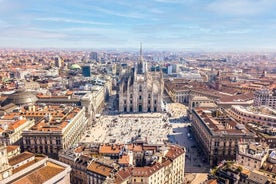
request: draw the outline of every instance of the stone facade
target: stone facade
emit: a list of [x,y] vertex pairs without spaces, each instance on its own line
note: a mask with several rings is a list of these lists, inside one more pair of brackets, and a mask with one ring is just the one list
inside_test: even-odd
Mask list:
[[134,69],[130,69],[124,73],[121,77],[119,85],[119,112],[162,112],[162,101],[164,84],[163,81],[163,76],[161,72],[148,72],[147,67],[147,63],[144,62],[142,56],[142,48],[140,51],[140,58],[139,63],[135,64]]
[[254,105],[257,106],[261,106],[263,105],[271,107],[275,109],[276,107],[276,89],[274,89],[271,91],[270,91],[267,89],[262,89],[257,91],[256,91],[254,95]]
[[235,160],[236,156],[237,147],[240,142],[247,142],[254,141],[255,137],[254,134],[250,133],[243,125],[238,123],[228,116],[223,110],[217,109],[208,109],[196,108],[192,110],[191,116],[192,126],[192,131],[194,132],[195,138],[203,152],[210,165],[213,166],[218,164],[224,160]]

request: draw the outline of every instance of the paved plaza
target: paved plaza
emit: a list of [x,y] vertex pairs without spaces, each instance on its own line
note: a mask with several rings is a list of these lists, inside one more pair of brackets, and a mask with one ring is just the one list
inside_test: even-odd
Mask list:
[[[189,129],[191,125],[187,117],[187,106],[177,103],[169,103],[167,106],[167,113],[152,113],[130,114],[118,114],[109,110],[105,111],[101,117],[97,121],[95,125],[87,130],[82,139],[81,142],[97,143],[121,143],[125,144],[137,141],[146,141],[150,144],[163,144],[165,141],[180,145],[186,148],[185,173],[186,183],[201,183],[206,179],[209,168],[204,159]],[[113,106],[110,103],[108,107]]]
[[137,141],[145,141],[151,144],[161,144],[165,141],[169,141],[168,135],[171,133],[172,129],[170,124],[165,114],[157,113],[146,113],[144,114],[135,114],[113,115],[105,115],[99,119],[95,126],[88,130],[84,136],[81,142],[108,143],[125,143],[123,144],[131,143]]

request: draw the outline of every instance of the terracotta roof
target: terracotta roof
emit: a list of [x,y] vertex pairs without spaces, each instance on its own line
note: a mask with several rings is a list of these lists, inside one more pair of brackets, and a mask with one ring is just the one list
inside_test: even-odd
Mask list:
[[8,161],[11,166],[15,165],[23,161],[32,157],[34,157],[34,154],[26,151],[9,159]]
[[167,157],[173,160],[185,152],[184,151],[182,148],[175,146],[170,146],[170,148],[166,155],[166,157]]
[[12,124],[9,128],[13,130],[19,127],[28,121],[25,119],[21,120],[19,120]]
[[131,170],[132,176],[137,177],[148,177],[150,176],[162,168],[162,165],[159,163],[155,163],[155,164],[151,166],[139,167],[135,167]]
[[107,176],[106,177],[110,175],[112,170],[112,168],[106,166],[99,163],[93,162],[87,167],[87,171],[88,170],[92,172],[96,173],[103,176]]
[[213,179],[206,181],[206,184],[217,184],[218,183],[216,179]]
[[32,165],[38,161],[42,160],[44,157],[43,158],[41,157],[37,158],[34,159],[36,160],[33,160],[29,162],[28,162],[25,164],[17,168],[13,169],[13,172],[12,170],[13,174],[18,172]]
[[115,184],[119,184],[126,180],[127,179],[131,177],[131,172],[130,168],[125,168],[121,170],[116,173],[114,177],[114,182]]
[[137,145],[133,144],[133,145],[128,147],[128,149],[134,152],[140,152],[144,149],[143,148],[141,145]]
[[13,151],[19,148],[19,146],[15,145],[8,145],[7,147],[6,145],[7,153],[8,153]]
[[127,155],[123,155],[119,160],[119,164],[124,164],[128,165],[129,163],[129,156]]
[[121,147],[117,145],[102,145],[101,147],[100,145],[99,152],[101,154],[119,154]]
[[51,162],[47,162],[46,166],[43,167],[37,170],[35,170],[26,176],[23,177],[12,183],[15,184],[23,184],[21,183],[30,184],[41,184],[47,181],[55,176],[64,170],[64,167],[62,167],[56,164]]

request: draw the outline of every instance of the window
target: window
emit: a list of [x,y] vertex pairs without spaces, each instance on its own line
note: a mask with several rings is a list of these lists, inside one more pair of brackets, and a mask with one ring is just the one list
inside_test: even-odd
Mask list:
[[140,101],[142,98],[141,94],[139,97]]

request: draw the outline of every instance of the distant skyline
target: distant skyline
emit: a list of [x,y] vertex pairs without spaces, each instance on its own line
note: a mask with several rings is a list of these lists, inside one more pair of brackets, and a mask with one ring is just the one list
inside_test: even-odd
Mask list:
[[0,48],[97,48],[101,49],[108,48],[139,48],[139,43],[143,42],[144,47],[150,49],[180,49],[225,50],[257,50],[276,49],[276,1],[270,0],[115,0],[68,0],[64,1],[52,0],[45,0],[41,1],[33,0],[0,0]]

